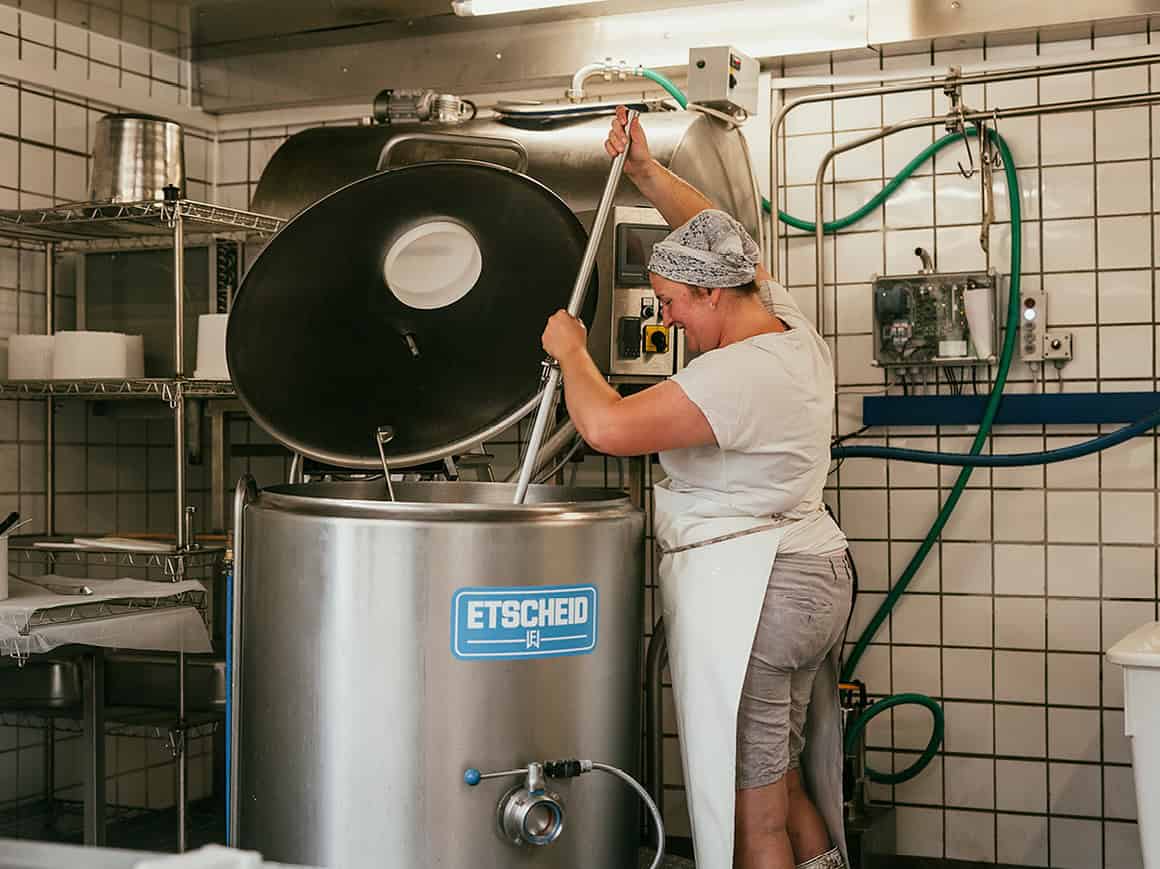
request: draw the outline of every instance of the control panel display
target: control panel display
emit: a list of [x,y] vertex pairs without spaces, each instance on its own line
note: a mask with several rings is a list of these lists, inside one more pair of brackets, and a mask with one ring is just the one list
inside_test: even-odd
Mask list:
[[616,228],[616,286],[626,287],[635,286],[648,286],[649,282],[647,266],[655,243],[664,239],[670,233],[667,226],[621,223]]

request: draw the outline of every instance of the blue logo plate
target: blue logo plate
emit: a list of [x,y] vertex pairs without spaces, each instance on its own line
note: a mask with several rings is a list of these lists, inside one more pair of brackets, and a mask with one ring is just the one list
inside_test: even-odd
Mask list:
[[591,653],[597,645],[598,597],[597,589],[590,585],[573,586],[489,587],[469,587],[458,590],[453,597],[451,616],[451,651],[456,658],[497,660],[567,656]]

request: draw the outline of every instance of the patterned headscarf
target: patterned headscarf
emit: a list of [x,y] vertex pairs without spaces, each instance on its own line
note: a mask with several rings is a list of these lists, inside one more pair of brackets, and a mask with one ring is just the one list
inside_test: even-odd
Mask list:
[[719,210],[707,209],[700,212],[653,247],[648,267],[649,271],[679,283],[710,288],[723,288],[743,286],[754,280],[759,259],[759,248],[738,220]]

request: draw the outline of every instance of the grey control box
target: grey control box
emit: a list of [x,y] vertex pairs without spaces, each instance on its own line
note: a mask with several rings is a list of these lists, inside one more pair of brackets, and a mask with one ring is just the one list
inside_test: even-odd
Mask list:
[[688,75],[688,102],[731,113],[741,109],[752,116],[758,112],[758,80],[761,67],[756,60],[730,46],[690,48]]

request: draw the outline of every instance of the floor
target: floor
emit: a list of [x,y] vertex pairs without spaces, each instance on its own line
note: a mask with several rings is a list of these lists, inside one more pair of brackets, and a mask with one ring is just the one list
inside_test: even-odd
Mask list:
[[[80,844],[83,839],[81,805],[66,801],[56,801],[51,806],[43,803],[22,806],[19,811],[0,812],[0,837],[46,840],[67,844]],[[120,812],[108,825],[108,847],[165,852],[173,851],[177,836],[175,811],[154,812]],[[224,840],[223,810],[220,802],[208,800],[191,804],[188,824],[188,839],[191,848]],[[1023,869],[1023,867],[908,857],[871,858],[868,864],[856,869]],[[674,837],[668,844],[660,869],[695,869],[691,841],[685,838]],[[651,847],[641,847],[637,869],[650,869],[656,851]]]

